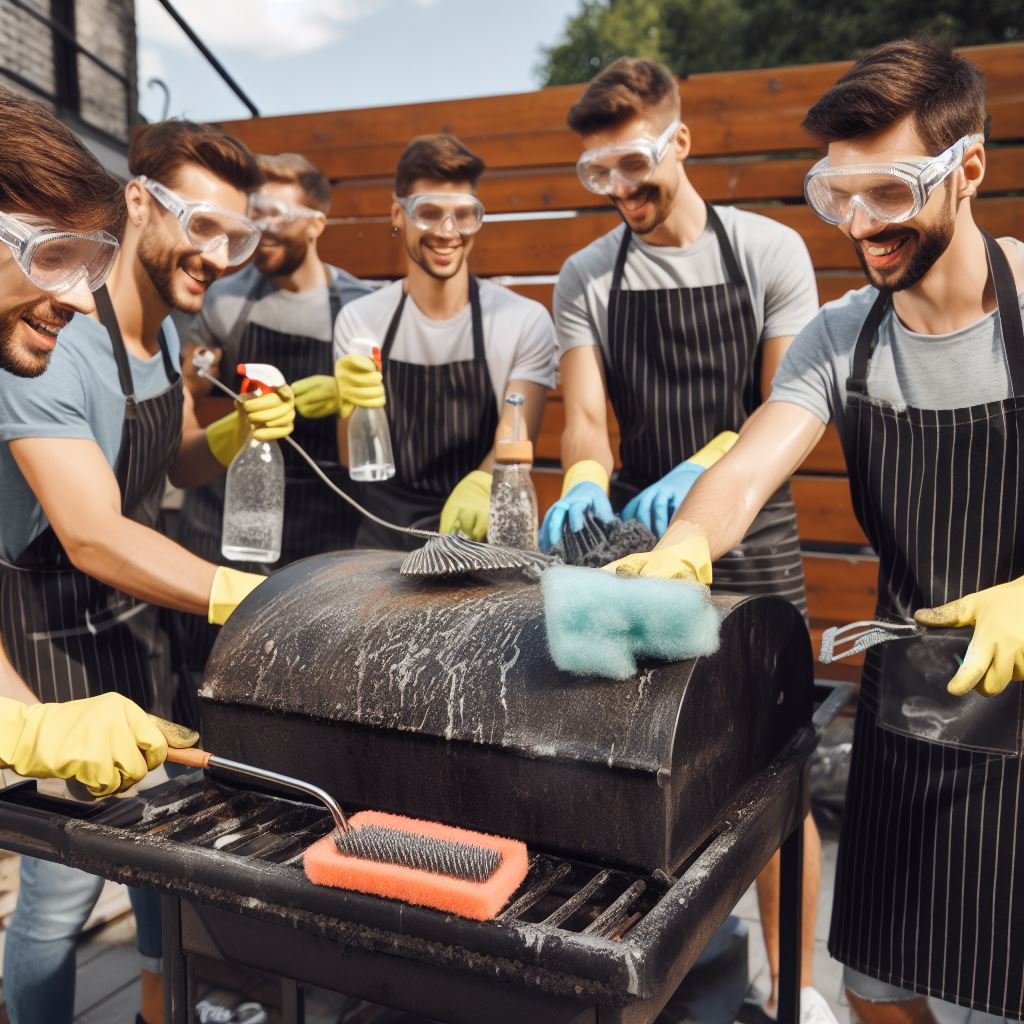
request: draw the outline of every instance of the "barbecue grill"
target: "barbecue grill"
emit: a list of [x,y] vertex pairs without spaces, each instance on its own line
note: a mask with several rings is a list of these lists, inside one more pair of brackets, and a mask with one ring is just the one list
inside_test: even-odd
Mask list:
[[301,851],[332,828],[325,810],[280,795],[236,789],[211,775],[191,774],[132,798],[90,805],[44,798],[30,783],[0,795],[0,845],[164,892],[169,1024],[185,1024],[195,1002],[191,966],[195,955],[226,958],[289,978],[287,1021],[301,1021],[301,984],[312,984],[452,1022],[642,1022],[652,1020],[774,850],[783,845],[781,1021],[794,1019],[798,987],[800,826],[807,809],[807,763],[824,723],[836,714],[846,695],[834,692],[812,720],[811,654],[806,629],[796,609],[776,598],[715,597],[723,618],[720,652],[686,663],[645,665],[625,683],[562,674],[545,651],[540,587],[524,578],[431,583],[400,576],[393,553],[347,551],[294,563],[252,593],[220,633],[200,693],[204,746],[220,755],[308,779],[331,791],[347,810],[372,807],[515,836],[531,848],[531,872],[496,922],[474,922],[388,900],[310,885],[301,871]]

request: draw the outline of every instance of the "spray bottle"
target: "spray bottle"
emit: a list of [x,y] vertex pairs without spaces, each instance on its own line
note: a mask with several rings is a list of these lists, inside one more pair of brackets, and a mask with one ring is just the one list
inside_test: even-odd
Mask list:
[[[395,476],[394,458],[385,408],[366,408],[356,406],[347,421],[348,463],[350,478],[359,481],[385,481]],[[375,341],[356,337],[351,343],[352,353],[372,358],[379,372],[382,367],[381,352]]]
[[510,439],[500,440],[495,444],[495,462],[492,482],[487,540],[492,544],[508,546],[533,551],[537,551],[538,512],[536,495],[531,476],[533,457],[533,447],[522,426],[521,408],[524,402],[523,395],[511,392],[506,398],[506,404],[512,406],[512,431]]
[[[285,475],[283,457],[276,441],[259,441],[250,435],[234,458],[227,471],[221,545],[222,554],[228,560],[267,563],[276,562],[280,557],[283,526]],[[236,371],[243,379],[240,393],[251,395],[266,393],[286,383],[278,369],[268,364],[239,363]]]

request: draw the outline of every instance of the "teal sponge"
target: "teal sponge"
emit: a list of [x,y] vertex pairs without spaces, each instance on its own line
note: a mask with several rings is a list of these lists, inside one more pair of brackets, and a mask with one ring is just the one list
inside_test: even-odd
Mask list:
[[709,601],[707,588],[699,584],[675,580],[618,577],[598,569],[564,566],[545,570],[542,579],[547,640],[552,659],[559,669],[577,674],[626,679],[636,673],[638,656],[675,662],[713,653],[718,649],[720,617]]

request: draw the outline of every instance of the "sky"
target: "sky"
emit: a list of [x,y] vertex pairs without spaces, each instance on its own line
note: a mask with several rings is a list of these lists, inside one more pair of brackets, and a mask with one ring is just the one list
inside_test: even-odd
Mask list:
[[[538,88],[537,68],[541,47],[558,41],[569,17],[578,10],[581,0],[175,0],[175,6],[264,115],[387,105],[528,91]],[[155,76],[165,81],[171,95],[167,115],[199,120],[246,118],[250,113],[211,68],[156,0],[136,0],[139,64],[139,108],[150,121],[164,117],[164,92],[147,84]]]

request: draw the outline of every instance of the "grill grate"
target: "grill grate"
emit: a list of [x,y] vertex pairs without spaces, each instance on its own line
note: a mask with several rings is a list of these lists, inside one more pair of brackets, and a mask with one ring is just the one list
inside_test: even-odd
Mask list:
[[[219,852],[225,857],[267,862],[300,872],[303,850],[333,829],[333,822],[321,808],[246,790],[238,790],[206,777],[186,776],[143,794],[136,822],[122,826],[128,834],[155,837]],[[532,852],[528,875],[498,920],[618,940],[639,922],[668,886],[657,879]],[[93,820],[103,823],[104,814]]]

